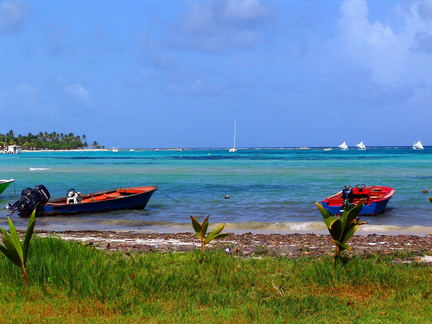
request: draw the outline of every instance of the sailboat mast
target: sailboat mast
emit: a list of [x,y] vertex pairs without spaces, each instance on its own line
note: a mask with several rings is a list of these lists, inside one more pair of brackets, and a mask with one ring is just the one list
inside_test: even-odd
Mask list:
[[234,123],[234,140],[233,147],[235,150],[236,146],[236,120]]

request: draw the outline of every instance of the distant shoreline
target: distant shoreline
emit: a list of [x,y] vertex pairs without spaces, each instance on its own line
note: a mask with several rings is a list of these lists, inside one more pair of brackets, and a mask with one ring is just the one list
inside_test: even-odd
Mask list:
[[23,148],[22,152],[24,153],[39,152],[87,152],[96,151],[94,152],[101,151],[112,151],[109,149],[68,149],[59,149],[61,150],[47,149],[29,150],[24,150]]
[[[95,149],[91,148],[75,149],[37,149],[33,150],[23,149],[22,152],[24,153],[39,152],[107,152],[111,151],[116,152],[123,151],[121,152],[138,151],[177,151],[181,152],[186,151],[218,150],[223,151],[228,151],[229,147],[208,147],[196,148],[190,147],[192,148],[101,148]],[[346,152],[336,147],[324,147],[318,146],[320,147],[239,147],[237,151],[248,150],[307,150],[337,151]],[[387,146],[370,146],[367,148],[371,150],[378,149],[407,149],[412,150],[412,146]],[[347,151],[358,151],[358,149],[353,148]]]

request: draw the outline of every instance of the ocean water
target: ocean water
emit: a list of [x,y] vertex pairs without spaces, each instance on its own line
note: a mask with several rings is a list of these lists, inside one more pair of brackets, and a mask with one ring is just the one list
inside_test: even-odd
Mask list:
[[[409,147],[369,147],[366,151],[354,150],[343,151],[336,149],[325,151],[321,148],[303,149],[240,149],[235,153],[217,149],[161,150],[57,152],[26,152],[16,155],[0,155],[0,177],[4,179],[15,178],[15,182],[0,197],[0,204],[13,203],[19,198],[22,189],[42,184],[48,188],[52,198],[63,197],[70,188],[85,193],[123,187],[154,185],[159,187],[144,210],[120,211],[98,214],[86,214],[74,216],[40,217],[37,221],[36,230],[97,230],[163,232],[191,231],[190,214],[202,220],[210,214],[210,228],[220,223],[227,223],[225,232],[326,233],[326,229],[314,202],[319,201],[340,190],[343,186],[360,184],[389,186],[396,189],[396,194],[391,200],[385,213],[374,217],[363,216],[360,220],[369,222],[358,231],[364,233],[393,233],[426,235],[432,231],[432,205],[427,198],[432,195],[432,148],[427,147],[423,150],[413,150]],[[25,228],[28,220],[11,215],[18,228]],[[7,226],[7,212],[1,211],[0,226]]]

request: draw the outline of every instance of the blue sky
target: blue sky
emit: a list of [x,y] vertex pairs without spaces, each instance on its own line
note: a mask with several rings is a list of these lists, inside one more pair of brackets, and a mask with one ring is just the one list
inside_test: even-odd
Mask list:
[[368,145],[410,145],[419,138],[426,145],[431,145],[432,95],[432,0],[311,0],[305,1],[283,0],[220,0],[216,1],[180,0],[87,0],[33,0],[0,0],[0,134],[12,130],[17,134],[48,132],[85,134],[89,143],[96,141],[107,147],[118,146],[122,148],[231,147],[233,140],[233,124],[237,121],[237,147],[252,147],[337,146],[345,140],[352,147],[362,140]]

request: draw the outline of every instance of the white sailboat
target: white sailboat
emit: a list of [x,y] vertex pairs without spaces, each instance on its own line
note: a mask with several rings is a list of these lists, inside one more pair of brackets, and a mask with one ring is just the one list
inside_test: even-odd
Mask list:
[[337,146],[341,149],[344,150],[348,150],[348,146],[346,142],[344,141],[341,145]]
[[420,140],[414,143],[412,148],[417,150],[420,149],[424,149],[424,148]]
[[233,147],[229,149],[229,152],[235,152],[237,151],[236,146],[236,120],[234,123],[234,140]]
[[358,147],[359,150],[366,150],[366,147],[363,141],[360,142],[360,143],[355,146]]

